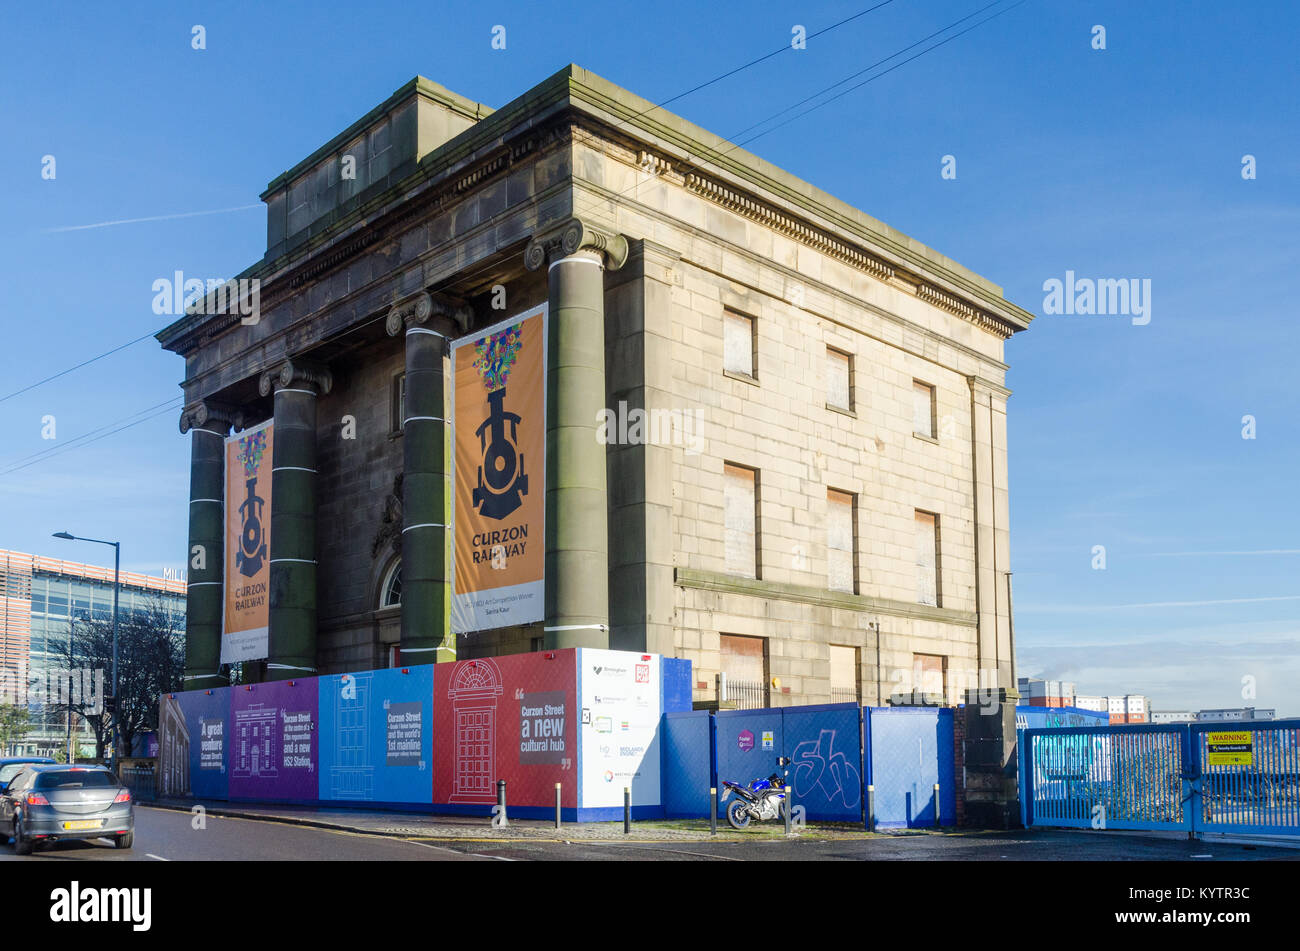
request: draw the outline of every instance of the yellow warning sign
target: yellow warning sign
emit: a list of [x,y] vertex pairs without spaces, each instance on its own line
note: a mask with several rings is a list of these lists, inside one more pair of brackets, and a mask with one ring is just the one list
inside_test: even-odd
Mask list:
[[1226,731],[1206,733],[1207,742],[1208,765],[1253,765],[1253,733],[1249,731]]

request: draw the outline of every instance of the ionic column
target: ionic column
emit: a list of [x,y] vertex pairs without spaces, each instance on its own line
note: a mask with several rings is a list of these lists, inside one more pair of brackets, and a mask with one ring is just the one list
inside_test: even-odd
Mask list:
[[180,421],[181,434],[191,433],[191,461],[187,568],[186,625],[184,690],[205,689],[226,685],[229,681],[219,672],[224,588],[224,468],[225,440],[235,415],[233,408],[214,403],[202,401],[184,408]]
[[525,264],[531,271],[547,265],[549,293],[547,384],[545,604],[544,644],[548,648],[609,647],[608,557],[608,521],[605,446],[596,438],[600,412],[606,406],[604,326],[604,268],[618,269],[629,255],[626,239],[574,218],[533,237],[525,251]]
[[316,481],[316,442],[317,396],[330,390],[333,378],[326,369],[292,359],[262,375],[259,389],[264,397],[274,389],[271,512],[268,681],[315,674],[316,668]]
[[455,660],[455,643],[449,631],[447,532],[448,521],[448,471],[443,360],[449,346],[446,337],[428,325],[434,316],[450,316],[466,326],[469,312],[422,292],[397,305],[388,314],[386,325],[389,335],[405,334],[405,409],[403,422],[403,528],[401,540],[402,575],[400,651],[403,663],[420,664]]

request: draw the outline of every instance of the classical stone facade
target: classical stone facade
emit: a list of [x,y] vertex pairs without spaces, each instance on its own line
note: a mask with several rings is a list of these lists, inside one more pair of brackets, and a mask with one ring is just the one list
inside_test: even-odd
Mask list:
[[[650,651],[694,661],[698,701],[714,700],[735,638],[760,638],[764,700],[775,705],[837,700],[831,647],[852,660],[851,684],[865,703],[915,688],[914,673],[940,671],[947,701],[974,684],[1015,689],[1009,570],[1004,341],[1032,319],[991,283],[789,174],[573,65],[496,111],[418,78],[268,187],[268,253],[240,277],[260,281],[260,313],[188,313],[158,337],[186,360],[184,431],[193,429],[191,543],[219,547],[219,438],[235,426],[276,419],[270,657],[256,677],[386,666],[396,646],[409,664],[575,644]],[[454,637],[447,633],[447,343],[540,302],[549,302],[545,622]],[[191,572],[189,683],[215,684],[221,558],[209,554],[207,572]],[[665,423],[647,438],[635,425],[619,440],[600,429],[608,411],[625,422],[638,409]],[[753,332],[747,373],[728,370],[728,320]],[[830,494],[852,501],[852,542],[828,540]],[[752,519],[739,509],[727,479],[733,470],[752,474]],[[848,393],[828,399],[828,359],[848,368]],[[383,602],[401,558],[401,606]],[[936,551],[923,555],[918,526],[933,526]],[[918,424],[917,398],[931,400],[932,426]],[[727,546],[753,554],[750,569]]]

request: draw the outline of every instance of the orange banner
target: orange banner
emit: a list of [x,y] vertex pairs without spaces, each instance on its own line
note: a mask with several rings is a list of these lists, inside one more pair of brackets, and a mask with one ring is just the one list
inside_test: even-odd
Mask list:
[[454,633],[478,631],[543,620],[544,611],[543,583],[545,542],[546,304],[452,344],[453,412],[453,592],[450,622]]
[[225,514],[224,617],[220,661],[224,664],[247,660],[260,660],[268,657],[269,605],[269,545],[271,510],[273,424],[269,421],[226,439]]

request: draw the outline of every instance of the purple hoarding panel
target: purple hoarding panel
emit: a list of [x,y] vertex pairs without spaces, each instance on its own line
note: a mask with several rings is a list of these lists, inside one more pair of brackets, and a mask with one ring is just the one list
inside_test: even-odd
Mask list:
[[230,798],[237,799],[316,800],[318,793],[318,686],[316,677],[302,679],[236,687],[233,691],[228,752]]

